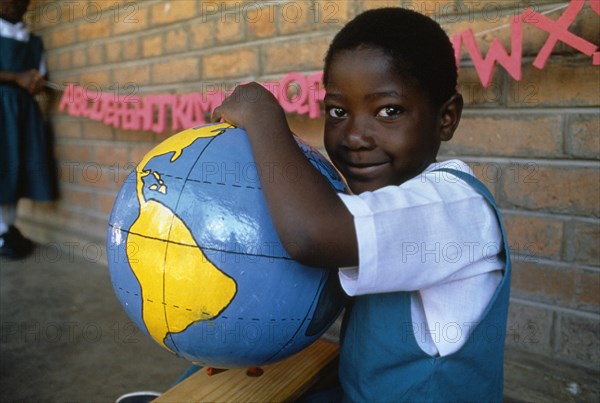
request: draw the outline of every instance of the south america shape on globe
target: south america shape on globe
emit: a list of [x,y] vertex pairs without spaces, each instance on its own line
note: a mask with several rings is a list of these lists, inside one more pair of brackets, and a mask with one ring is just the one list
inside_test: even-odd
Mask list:
[[[171,137],[153,149],[130,175],[119,192],[109,222],[107,242],[110,274],[115,291],[125,310],[138,327],[161,346],[191,361],[204,365],[229,368],[261,365],[279,360],[305,347],[321,335],[339,314],[344,300],[334,271],[305,267],[290,259],[280,243],[270,219],[245,131],[225,124],[203,126],[187,130]],[[337,172],[313,149],[299,141],[299,145],[313,165],[323,173],[338,192],[346,189]],[[290,180],[294,180],[295,170],[287,166]]]

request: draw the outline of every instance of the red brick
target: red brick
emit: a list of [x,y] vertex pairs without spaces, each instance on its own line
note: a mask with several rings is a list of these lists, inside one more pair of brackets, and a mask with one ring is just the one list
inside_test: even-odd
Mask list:
[[561,313],[558,321],[559,325],[556,343],[556,355],[573,363],[595,370],[600,359],[600,327],[597,318],[593,318],[565,313]]
[[102,165],[106,165],[112,168],[117,169],[122,165],[127,162],[127,148],[121,145],[117,144],[112,144],[110,145],[97,145],[94,147],[95,151],[94,156],[94,162]]
[[55,26],[61,23],[64,23],[62,7],[58,2],[39,2],[32,2],[27,12],[24,17],[24,20],[29,23],[37,30]]
[[191,24],[191,40],[190,47],[194,49],[202,49],[210,47],[214,41],[214,33],[215,21],[207,21],[197,24]]
[[551,167],[534,163],[528,166],[515,164],[511,167],[513,176],[504,178],[502,188],[508,203],[513,206],[530,210],[542,210],[552,212],[586,216],[590,215],[596,217],[600,216],[600,172],[597,168],[573,167]]
[[582,264],[592,265],[600,268],[600,223],[596,220],[588,222],[576,220],[572,222],[572,235],[568,237],[567,241],[568,247],[567,255],[567,260]]
[[319,9],[324,4],[312,4],[312,2],[306,1],[293,1],[279,4],[277,14],[279,18],[279,29],[282,34],[287,34],[303,32],[307,32],[313,28],[313,23],[317,23],[320,16]]
[[161,2],[156,4],[151,7],[151,21],[152,25],[167,24],[192,18],[196,15],[197,9],[197,3],[194,1],[178,1],[174,2]]
[[86,41],[96,39],[105,38],[109,36],[110,34],[109,18],[101,18],[95,22],[94,19],[89,21],[85,19],[80,20],[77,31],[78,31],[78,37],[79,41]]
[[261,38],[271,37],[275,35],[277,31],[276,23],[278,14],[274,10],[275,6],[274,4],[267,8],[256,6],[258,7],[249,8],[246,17],[247,24],[251,33],[252,33],[254,37]]
[[356,13],[357,5],[350,1],[342,0],[335,0],[331,1],[316,1],[310,10],[310,19],[320,27],[324,27],[326,29],[336,29],[340,28]]
[[171,59],[168,61],[154,64],[153,69],[153,84],[166,83],[177,83],[197,80],[200,76],[198,59],[194,57],[187,57],[189,58],[177,59]]
[[158,34],[142,38],[142,53],[143,57],[148,57],[159,56],[162,54],[163,42],[162,35]]
[[575,309],[580,309],[592,312],[600,312],[600,303],[597,292],[600,286],[600,277],[595,271],[591,270],[573,267],[562,267],[551,264],[530,262],[514,261],[511,293],[513,297],[521,298],[543,303]]
[[585,269],[576,269],[580,271],[577,275],[575,283],[575,287],[571,290],[577,302],[573,305],[578,309],[588,310],[596,312],[600,312],[600,301],[598,297],[598,291],[600,288],[600,277],[597,271]]
[[552,350],[551,343],[552,325],[553,327],[552,311],[547,308],[511,301],[509,308],[506,339],[506,345],[511,347],[527,351],[531,353],[551,354]]
[[168,31],[165,36],[164,52],[168,54],[172,53],[185,52],[188,48],[188,29],[183,29],[179,27]]
[[[53,70],[60,68],[65,69],[70,67],[68,66],[61,65],[60,58],[60,57],[69,52],[64,52],[60,53],[52,51],[48,52],[47,53],[46,62],[48,69],[52,71]],[[69,62],[70,65],[70,55],[68,56]]]
[[53,71],[55,71],[59,69],[64,70],[69,69],[73,67],[73,63],[72,60],[73,60],[71,52],[67,51],[68,52],[61,52],[58,56],[58,63],[59,64],[55,65],[48,64],[48,70]]
[[242,41],[244,38],[244,30],[245,22],[243,19],[238,22],[234,22],[224,21],[220,19],[214,22],[214,34],[216,41],[220,44],[224,44],[238,42]]
[[114,137],[114,130],[112,126],[105,125],[100,122],[92,121],[86,119],[83,123],[83,137],[87,139],[93,139],[112,140]]
[[202,62],[204,79],[212,79],[231,78],[247,76],[252,74],[256,74],[258,69],[258,63],[256,51],[253,49],[245,48],[239,50],[213,54],[204,56]]
[[118,85],[121,93],[134,96],[140,95],[140,87],[150,84],[150,65],[143,65],[141,66],[131,66],[115,69],[113,73],[114,80]]
[[523,76],[521,81],[510,80],[507,94],[509,107],[525,107],[558,106],[570,107],[583,106],[596,106],[600,104],[600,92],[597,85],[600,81],[600,68],[592,65],[589,59],[581,60],[578,64],[570,63],[566,60],[563,61],[559,58],[550,58],[544,69],[540,70],[532,66],[525,66],[523,70]]
[[600,159],[600,120],[598,114],[592,114],[588,115],[575,115],[571,117],[569,127],[570,136],[569,137],[570,151],[574,157],[579,158]]
[[105,89],[112,85],[109,76],[109,72],[105,71],[89,71],[91,72],[81,73],[79,81],[81,85],[87,88],[95,88],[100,87],[101,89]]
[[574,33],[586,40],[597,45],[599,44],[598,32],[600,32],[600,20],[597,13],[592,10],[590,6],[591,1],[588,1],[577,17],[574,23],[569,27],[569,31]]
[[445,152],[450,152],[458,154],[477,155],[495,155],[537,157],[561,156],[563,144],[562,133],[562,117],[553,115],[523,116],[494,115],[476,116],[465,114],[452,140],[443,145]]
[[562,254],[563,222],[559,220],[543,217],[515,214],[505,214],[503,218],[512,255],[516,258],[530,262],[535,262],[543,258],[560,259]]
[[[450,4],[442,4],[437,7],[435,16],[450,36],[461,33],[468,29],[472,30],[480,53],[485,57],[492,42],[496,40],[500,42],[507,53],[512,54],[511,49],[512,33],[509,25],[514,15],[520,15],[528,4],[523,3],[520,9],[511,8],[517,3],[501,2],[487,2],[485,12],[475,11],[477,4],[485,4],[479,1],[459,5],[459,9],[467,13],[461,18],[454,13],[456,7]],[[521,27],[522,31],[522,56],[535,56],[547,40],[547,33],[531,24],[523,23]],[[463,43],[461,47],[461,60],[463,63],[473,60]],[[504,67],[496,66],[495,74],[504,71]],[[508,8],[502,7],[502,4],[507,4]],[[430,5],[429,9],[435,8]]]
[[[91,149],[90,145],[80,144],[62,143],[55,146],[55,152],[56,158],[60,161],[77,162],[75,163],[84,162],[88,162],[93,161]],[[69,164],[70,166],[74,166],[73,164]]]
[[119,179],[116,171],[102,166],[96,162],[82,163],[78,170],[80,176],[79,183],[90,188],[111,189],[116,189],[118,186],[118,181]]
[[[483,163],[478,161],[474,161],[464,160],[469,166],[472,170],[474,174],[488,189],[496,200],[497,196],[497,192],[496,188],[499,181],[499,172],[501,172],[500,166],[493,164],[487,163]],[[447,156],[443,159],[452,159],[452,156]]]
[[474,67],[461,66],[458,73],[458,83],[457,90],[462,94],[465,106],[465,108],[474,107],[496,107],[503,104],[506,92],[503,84],[505,75],[501,74],[494,74],[490,83],[487,88],[482,85]]
[[322,60],[329,46],[330,38],[312,38],[310,39],[302,39],[293,41],[281,42],[265,45],[262,51],[264,59],[264,65],[265,73],[285,73],[297,70],[305,70],[318,69],[322,68]]
[[75,43],[75,31],[73,26],[67,26],[67,27],[53,31],[50,37],[51,38],[50,43],[46,43],[45,45],[48,49],[52,49],[61,47]]
[[442,144],[444,152],[466,155],[484,155],[488,156],[495,155],[533,157],[557,157],[563,155],[562,119],[561,115],[494,115],[489,112],[481,116],[468,114],[463,115],[462,119],[457,131],[451,141]]
[[122,5],[115,11],[114,11],[116,19],[113,25],[113,31],[115,35],[120,35],[125,33],[136,32],[146,29],[148,27],[149,19],[149,9],[146,7],[140,7],[141,3],[136,3],[128,1]]
[[145,142],[152,141],[154,137],[154,133],[140,130],[141,131],[122,130],[124,129],[115,128],[115,140],[125,142]]
[[[104,45],[106,54],[107,62],[118,62],[123,58],[122,54],[123,50],[123,43],[119,41],[112,41],[114,42],[109,42]],[[133,41],[136,42],[138,41]]]
[[89,64],[94,65],[103,63],[103,57],[102,50],[103,50],[101,46],[95,45],[97,46],[91,46],[87,48],[87,57]]
[[116,196],[116,194],[112,194],[100,193],[101,194],[97,194],[96,198],[98,202],[98,206],[99,210],[100,211],[104,213],[109,213],[111,212],[115,202]]
[[122,56],[124,60],[138,60],[141,56],[141,44],[139,40],[131,40],[129,41],[124,41],[122,45]]
[[87,60],[86,49],[84,48],[80,48],[75,50],[72,52],[72,59],[73,67],[77,68],[78,67],[82,67],[86,65],[87,65]]
[[149,151],[153,148],[155,144],[140,143],[138,144],[131,144],[129,147],[129,160],[133,163],[137,165]]
[[81,129],[81,123],[79,119],[60,118],[53,121],[54,133],[57,138],[79,138],[82,136]]
[[[405,5],[406,2],[399,0],[362,0],[362,6],[363,10],[367,10],[388,7],[397,7],[404,6],[407,8],[423,13],[423,8],[431,9],[432,5],[427,3],[433,3],[433,2],[410,1],[410,4]],[[438,4],[436,2],[433,4]]]
[[61,196],[65,202],[78,206],[89,207],[93,204],[95,196],[94,194],[87,191],[83,191],[71,188],[66,188],[61,191]]
[[402,7],[427,15],[436,20],[442,20],[450,15],[454,15],[461,10],[457,8],[454,0],[437,0],[433,1],[425,0],[412,0],[407,2],[403,2]]
[[125,162],[121,165],[114,167],[115,169],[111,168],[111,177],[114,184],[114,189],[120,189],[125,181],[129,176],[132,171],[137,165],[137,163],[132,162],[128,161],[130,162]]

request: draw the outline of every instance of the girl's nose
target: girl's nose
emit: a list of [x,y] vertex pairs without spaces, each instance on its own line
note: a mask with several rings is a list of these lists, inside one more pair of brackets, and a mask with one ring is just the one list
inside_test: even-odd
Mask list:
[[367,149],[372,149],[375,145],[375,139],[370,133],[368,126],[357,119],[353,119],[348,128],[344,141],[345,146],[352,150]]

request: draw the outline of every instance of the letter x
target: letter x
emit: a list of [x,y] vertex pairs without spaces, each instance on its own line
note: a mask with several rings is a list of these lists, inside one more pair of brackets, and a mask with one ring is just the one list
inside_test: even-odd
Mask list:
[[[524,21],[546,31],[550,34],[547,40],[532,64],[539,69],[543,69],[554,47],[559,40],[589,56],[593,55],[597,48],[595,44],[589,42],[568,31],[569,26],[573,22],[584,5],[585,0],[572,0],[565,11],[556,22],[531,9],[526,9],[523,14],[525,15]],[[591,0],[592,2],[598,0]]]

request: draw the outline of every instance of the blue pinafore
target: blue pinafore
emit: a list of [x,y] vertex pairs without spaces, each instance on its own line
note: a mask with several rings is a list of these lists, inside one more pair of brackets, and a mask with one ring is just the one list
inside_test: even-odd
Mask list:
[[[54,200],[57,194],[56,177],[51,139],[45,125],[44,118],[34,97],[16,84],[0,82],[0,204],[15,204],[19,198],[28,198],[40,201]],[[25,42],[0,36],[0,71],[20,72],[39,68],[43,52],[43,44],[40,37],[31,34],[29,40]]]
[[505,230],[493,198],[486,187],[474,177],[460,171],[442,168],[438,170],[447,172],[470,184],[488,200],[496,212],[502,233],[504,245],[505,272],[503,278],[480,320],[475,324],[470,324],[470,337],[461,349],[445,357],[433,357],[423,352],[416,342],[411,321],[411,300],[409,292],[401,292],[367,295],[356,297],[346,318],[340,357],[340,379],[344,393],[344,401],[371,402],[479,402],[502,401],[503,389],[503,356],[510,288],[511,266]]

